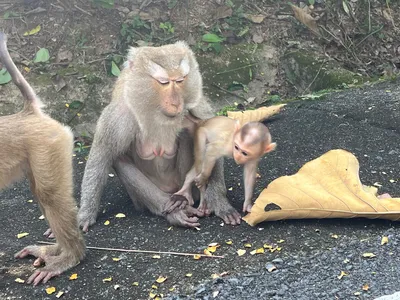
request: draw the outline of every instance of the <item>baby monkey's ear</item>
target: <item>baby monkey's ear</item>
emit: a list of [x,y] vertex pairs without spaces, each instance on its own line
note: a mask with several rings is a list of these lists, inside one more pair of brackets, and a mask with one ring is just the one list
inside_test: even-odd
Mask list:
[[237,120],[236,119],[235,125],[233,126],[235,126],[234,130],[234,134],[235,134],[241,129],[241,125],[239,121]]
[[267,145],[264,150],[264,154],[267,153],[271,152],[275,150],[277,145],[276,143],[271,143]]

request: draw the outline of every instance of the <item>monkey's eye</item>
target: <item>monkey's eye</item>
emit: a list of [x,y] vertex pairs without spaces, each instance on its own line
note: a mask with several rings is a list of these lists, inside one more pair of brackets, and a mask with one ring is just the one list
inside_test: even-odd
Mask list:
[[176,79],[175,83],[176,82],[177,83],[182,83],[184,81],[185,77],[180,78]]
[[244,156],[248,156],[248,153],[247,153],[243,151],[242,152],[243,157]]
[[235,151],[236,149],[238,152],[239,148],[235,143],[234,149],[235,147]]
[[163,85],[168,85],[169,83],[169,81],[167,80],[158,80],[159,83]]

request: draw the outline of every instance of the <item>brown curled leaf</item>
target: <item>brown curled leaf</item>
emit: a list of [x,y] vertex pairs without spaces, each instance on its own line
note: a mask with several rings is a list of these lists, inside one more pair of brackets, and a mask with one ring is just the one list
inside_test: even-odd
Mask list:
[[243,218],[247,223],[253,226],[260,222],[287,219],[322,218],[348,218],[361,217],[374,219],[379,218],[396,221],[400,219],[400,198],[390,198],[378,199],[375,188],[366,188],[359,180],[359,164],[355,156],[349,152],[340,149],[329,151],[320,157],[305,164],[296,174],[289,176],[283,176],[273,181],[262,192],[256,200],[250,213]]
[[291,5],[291,7],[294,13],[296,19],[306,26],[308,28],[314,33],[317,35],[319,35],[319,31],[317,23],[315,19],[303,9],[298,7],[294,5]]
[[268,106],[268,107],[264,106],[254,110],[238,111],[227,111],[227,115],[228,117],[239,121],[242,125],[249,122],[255,122],[262,121],[280,112],[280,110],[287,104],[279,104],[277,105]]

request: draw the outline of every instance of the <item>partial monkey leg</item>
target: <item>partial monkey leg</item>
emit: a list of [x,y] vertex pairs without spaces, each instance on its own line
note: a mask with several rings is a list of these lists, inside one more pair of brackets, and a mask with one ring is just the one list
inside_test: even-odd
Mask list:
[[184,184],[183,184],[182,188],[171,196],[171,200],[165,208],[163,213],[168,213],[172,212],[175,208],[184,208],[187,202],[190,206],[194,206],[194,201],[192,195],[191,189],[193,181],[196,176],[196,171],[194,165],[191,170],[187,173]]
[[48,246],[37,246],[35,245],[26,247],[15,255],[16,258],[22,258],[31,255],[37,257],[34,263],[35,266],[45,263],[44,267],[37,270],[30,276],[27,282],[36,285],[41,282],[45,283],[51,278],[60,274],[78,264],[85,257],[85,243],[77,221],[77,209],[73,194],[72,165],[71,155],[72,151],[72,139],[60,134],[60,137],[52,140],[48,143],[42,142],[46,140],[41,140],[41,144],[35,147],[31,150],[29,163],[30,165],[30,176],[32,191],[39,203],[43,214],[44,214],[49,225],[57,240],[57,244]]
[[[139,201],[149,209],[154,214],[162,216],[166,203],[170,201],[170,194],[163,192],[153,183],[136,167],[131,159],[127,156],[121,156],[114,164],[114,169],[121,180],[131,198],[135,201]],[[201,225],[198,222],[198,218],[204,215],[198,210],[190,206],[187,206],[183,209],[179,210],[175,209],[172,213],[164,215],[171,225],[177,225],[187,227],[196,227]]]

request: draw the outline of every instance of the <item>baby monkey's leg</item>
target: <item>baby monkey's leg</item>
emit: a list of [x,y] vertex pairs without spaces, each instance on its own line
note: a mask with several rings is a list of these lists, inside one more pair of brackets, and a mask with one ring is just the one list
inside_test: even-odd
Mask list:
[[191,188],[192,182],[193,182],[196,175],[196,171],[194,165],[186,175],[184,183],[181,189],[177,192],[172,195],[170,200],[165,207],[163,213],[166,214],[170,213],[176,208],[182,209],[186,206],[187,202],[190,206],[194,206],[194,201],[192,195]]

